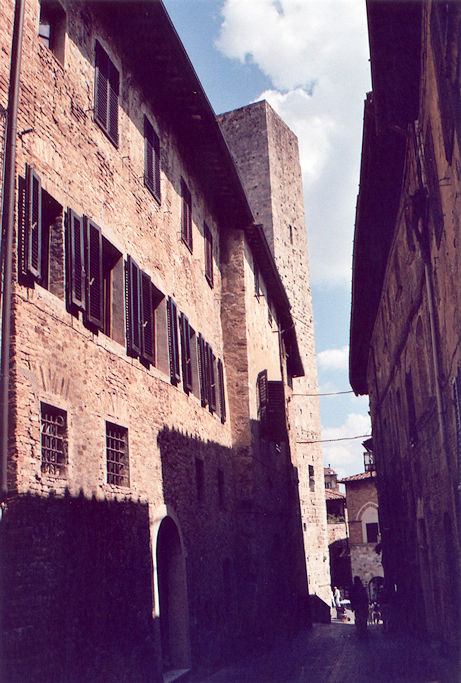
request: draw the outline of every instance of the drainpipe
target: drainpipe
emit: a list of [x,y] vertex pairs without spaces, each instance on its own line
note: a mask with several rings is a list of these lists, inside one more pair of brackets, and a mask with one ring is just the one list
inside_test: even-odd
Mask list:
[[5,503],[7,495],[7,469],[8,447],[9,415],[10,320],[11,316],[13,239],[14,221],[15,181],[17,116],[19,93],[19,82],[23,29],[25,0],[16,0],[12,41],[8,100],[3,189],[2,229],[1,258],[3,270],[2,309],[1,328],[0,389],[0,430],[1,466],[0,471],[1,503]]

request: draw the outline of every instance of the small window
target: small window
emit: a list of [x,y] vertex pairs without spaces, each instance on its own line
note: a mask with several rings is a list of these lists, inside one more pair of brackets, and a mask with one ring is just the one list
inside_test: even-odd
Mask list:
[[145,154],[144,181],[146,186],[160,203],[160,145],[159,138],[149,120],[144,115],[144,132]]
[[118,147],[118,109],[119,87],[119,72],[100,43],[96,40],[95,57],[95,92],[94,117],[96,121],[114,144]]
[[181,237],[183,241],[192,253],[193,248],[192,233],[192,205],[191,194],[183,178],[181,180],[181,193],[182,201],[181,224]]
[[195,458],[195,469],[196,479],[197,501],[201,504],[204,500],[204,461],[200,458]]
[[315,491],[315,483],[314,468],[313,464],[308,466],[309,474],[309,489],[311,492]]
[[366,536],[367,538],[366,542],[369,543],[377,543],[378,539],[378,523],[366,523]]
[[106,421],[106,453],[107,475],[107,483],[119,486],[129,487],[129,468],[128,445],[128,429]]
[[65,411],[52,406],[45,403],[41,403],[41,469],[42,473],[60,476],[66,475],[67,457],[67,415]]
[[204,227],[204,235],[205,257],[205,275],[208,282],[211,287],[213,287],[213,238],[210,230],[207,224],[205,222]]
[[40,7],[39,32],[39,39],[54,55],[58,61],[62,64],[64,63],[66,26],[66,14],[60,3],[48,0],[41,0]]
[[20,194],[24,199],[20,207],[19,251],[20,259],[20,279],[23,285],[29,286],[34,281],[60,298],[64,300],[64,248],[63,209],[61,205],[42,188],[40,178],[32,168],[27,165],[25,182],[21,181],[20,186]]

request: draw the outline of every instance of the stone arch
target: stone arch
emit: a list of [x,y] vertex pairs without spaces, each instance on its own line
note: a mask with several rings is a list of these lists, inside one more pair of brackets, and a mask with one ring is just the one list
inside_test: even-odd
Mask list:
[[360,520],[362,527],[362,538],[364,543],[368,543],[367,534],[367,524],[378,524],[378,528],[379,530],[378,507],[376,503],[369,501],[362,506],[359,511],[357,515],[357,519]]
[[182,537],[177,521],[169,513],[159,522],[156,537],[155,566],[156,610],[159,617],[163,666],[164,670],[174,670],[189,669],[191,660],[190,647],[189,618],[185,556]]

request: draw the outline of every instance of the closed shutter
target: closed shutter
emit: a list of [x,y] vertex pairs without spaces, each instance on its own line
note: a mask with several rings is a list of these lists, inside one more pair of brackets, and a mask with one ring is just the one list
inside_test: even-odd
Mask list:
[[202,406],[206,406],[208,401],[208,392],[207,371],[207,367],[205,347],[205,342],[201,334],[199,334],[197,343],[198,347],[198,362],[199,370],[200,390],[200,394],[201,402]]
[[167,301],[168,338],[169,355],[170,363],[170,379],[172,384],[177,385],[180,380],[180,365],[179,354],[178,331],[177,308],[175,302],[169,297]]
[[118,109],[119,87],[119,72],[110,60],[108,58],[109,70],[109,80],[108,78],[109,96],[108,131],[109,136],[116,145],[118,145]]
[[221,422],[224,423],[226,419],[225,389],[224,385],[224,381],[223,364],[220,358],[217,362],[217,366],[219,389],[219,407]]
[[213,353],[211,346],[207,345],[207,355],[208,377],[209,401],[209,408],[210,412],[214,412],[216,409],[216,382],[215,365],[216,359]]
[[38,280],[41,278],[42,272],[41,266],[42,256],[42,221],[41,182],[39,177],[36,173],[30,166],[26,166],[26,219],[25,223],[26,227],[26,272]]
[[84,310],[85,306],[85,271],[84,232],[83,219],[70,209],[68,209],[67,216],[67,271],[66,286],[68,306]]
[[188,318],[181,312],[180,319],[181,345],[182,371],[183,373],[183,385],[184,389],[187,393],[192,391],[192,364],[190,344],[190,328]]
[[138,266],[134,260],[128,254],[126,265],[126,325],[127,353],[131,356],[138,356],[141,352],[140,314],[140,271]]
[[108,110],[108,87],[109,89],[108,76],[109,60],[108,56],[98,41],[96,41],[96,60],[95,83],[95,93],[94,114],[95,118],[105,130],[107,130]]
[[205,255],[205,274],[208,281],[211,286],[213,286],[213,241],[211,232],[207,224],[205,222],[204,227]]
[[153,135],[153,188],[156,198],[160,201],[160,141],[154,130]]
[[102,331],[104,326],[103,315],[103,290],[102,267],[102,234],[100,228],[88,218],[84,217],[85,226],[86,274],[86,294],[85,321]]
[[266,431],[270,439],[275,441],[285,439],[287,430],[283,381],[267,381],[267,398],[266,421]]
[[181,221],[181,235],[183,240],[192,252],[193,247],[192,240],[192,228],[191,205],[191,194],[184,180],[181,179],[182,210]]
[[265,419],[268,399],[267,378],[267,370],[263,370],[258,374],[257,381],[257,385],[259,405],[258,407],[259,415],[260,420],[263,421]]
[[152,126],[146,117],[144,117],[144,141],[145,145],[144,174],[144,181],[147,186],[152,192],[154,189],[154,165],[153,142],[153,130]]
[[141,271],[141,278],[140,282],[141,286],[141,353],[144,360],[153,364],[155,363],[155,315],[153,303],[152,288],[152,283],[150,277],[145,273]]

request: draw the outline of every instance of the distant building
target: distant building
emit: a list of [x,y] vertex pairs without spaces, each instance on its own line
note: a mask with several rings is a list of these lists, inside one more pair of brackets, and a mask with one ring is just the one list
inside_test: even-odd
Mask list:
[[337,473],[329,466],[324,468],[325,494],[327,514],[328,545],[329,547],[330,564],[331,586],[344,587],[351,585],[351,572],[347,517],[346,498],[339,488]]

